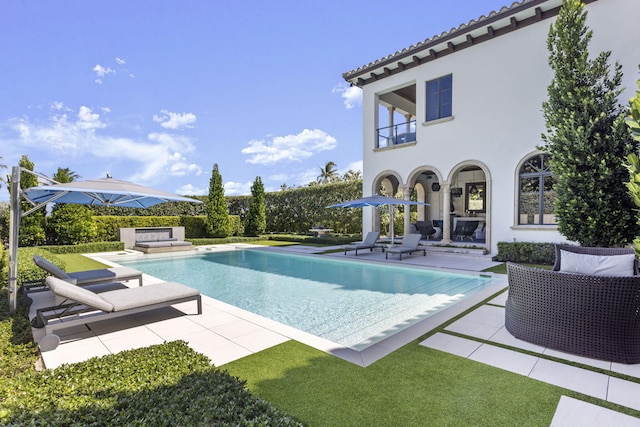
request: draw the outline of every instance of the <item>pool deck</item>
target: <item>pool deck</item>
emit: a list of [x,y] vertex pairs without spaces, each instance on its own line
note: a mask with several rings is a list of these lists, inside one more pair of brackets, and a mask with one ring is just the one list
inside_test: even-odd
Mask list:
[[[383,340],[362,351],[353,350],[207,297],[203,295],[203,313],[197,316],[194,302],[187,302],[170,307],[57,331],[61,341],[57,349],[41,352],[44,367],[53,369],[63,364],[83,361],[90,358],[179,339],[187,342],[192,349],[208,356],[214,365],[219,366],[292,339],[365,367],[425,334],[475,305],[507,287],[506,276],[499,275],[495,285]],[[504,303],[507,293],[503,292],[438,333],[427,338],[420,345],[460,356],[552,384],[640,411],[640,383],[624,380],[622,376],[640,378],[640,365],[624,365],[579,357],[537,346],[515,339],[504,329]],[[369,262],[450,270],[473,274],[497,264],[487,255],[470,255],[430,252],[403,257],[402,262],[393,256],[387,260],[380,251],[363,251],[356,257],[352,251],[345,256],[342,251],[323,255]],[[640,420],[577,399],[562,397],[551,425],[556,426],[578,425],[589,426],[604,425],[614,421],[619,426],[640,426]],[[30,316],[34,317],[36,308],[53,305],[53,294],[46,292],[29,293],[33,300]],[[284,247],[260,247],[271,251],[312,254],[329,249],[297,245]],[[113,259],[139,255],[130,251],[95,257],[102,262],[115,266]],[[197,249],[207,251],[229,250],[229,246],[241,249],[250,245],[236,244],[232,245],[215,245]],[[33,329],[34,341],[39,342],[44,336],[43,329]],[[161,282],[156,278],[144,274],[143,279],[145,285]],[[562,361],[578,362],[582,367],[570,366]]]

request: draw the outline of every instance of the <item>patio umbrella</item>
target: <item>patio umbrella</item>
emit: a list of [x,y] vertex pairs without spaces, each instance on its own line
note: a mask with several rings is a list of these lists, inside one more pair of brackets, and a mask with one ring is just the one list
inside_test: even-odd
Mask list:
[[393,213],[395,205],[422,205],[429,206],[428,203],[419,202],[378,195],[372,195],[374,196],[369,196],[328,206],[328,208],[353,208],[370,207],[379,208],[383,206],[389,206],[390,218],[390,222],[391,244],[394,245],[394,217]]
[[[203,203],[197,200],[172,194],[124,181],[114,179],[108,176],[107,178],[33,187],[22,190],[20,186],[20,167],[16,166],[12,170],[10,201],[11,214],[10,219],[9,258],[9,279],[8,286],[10,311],[15,311],[17,300],[17,258],[19,223],[21,218],[42,207],[49,203],[81,204],[99,206],[118,206],[125,207],[146,208],[160,203],[180,201],[184,202]],[[21,212],[19,198],[22,196],[35,206],[22,214]],[[23,171],[37,175],[31,171],[22,169]]]
[[107,178],[33,187],[23,191],[23,196],[34,204],[58,203],[79,204],[99,206],[114,206],[140,208],[146,208],[160,203],[180,201],[185,202],[202,203],[197,200],[168,193],[133,183],[114,179],[108,176]]

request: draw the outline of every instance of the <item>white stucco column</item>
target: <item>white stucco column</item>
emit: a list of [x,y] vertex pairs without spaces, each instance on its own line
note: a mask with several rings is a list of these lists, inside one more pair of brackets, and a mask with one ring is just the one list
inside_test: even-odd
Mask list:
[[406,114],[405,116],[406,128],[405,132],[408,133],[412,132],[411,131],[411,128],[410,123],[412,115],[410,114]]
[[[403,229],[404,237],[410,233],[410,205],[403,205],[404,213],[404,225]],[[411,187],[405,186],[407,187],[402,187],[403,192],[404,196],[404,200],[409,201],[412,191]]]
[[442,214],[443,222],[442,239],[441,243],[447,244],[451,243],[451,217],[450,212],[451,200],[450,185],[447,181],[446,183],[442,183],[443,199]]
[[389,142],[391,145],[393,140],[394,142],[393,136],[394,138],[394,117],[395,107],[388,107],[388,111],[389,115],[388,117],[389,127]]

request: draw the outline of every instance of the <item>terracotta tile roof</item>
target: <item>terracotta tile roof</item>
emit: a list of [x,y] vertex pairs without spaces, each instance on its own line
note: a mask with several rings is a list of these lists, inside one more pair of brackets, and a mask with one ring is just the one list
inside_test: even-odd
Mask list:
[[[522,0],[465,23],[394,53],[351,71],[343,73],[343,78],[353,85],[361,86],[463,49],[554,16],[556,16],[563,0]],[[585,0],[586,4],[597,0]]]

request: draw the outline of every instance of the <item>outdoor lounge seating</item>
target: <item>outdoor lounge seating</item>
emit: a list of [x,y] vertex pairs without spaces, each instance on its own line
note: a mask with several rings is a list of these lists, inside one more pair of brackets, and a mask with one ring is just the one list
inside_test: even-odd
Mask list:
[[401,245],[397,246],[392,246],[387,248],[385,258],[388,258],[389,253],[394,254],[399,254],[399,260],[403,259],[402,258],[402,254],[409,253],[410,255],[414,252],[422,251],[424,256],[426,256],[426,248],[419,248],[420,241],[423,235],[419,234],[407,234],[403,239]]
[[140,271],[126,267],[118,267],[102,269],[80,271],[67,273],[47,260],[37,255],[33,255],[33,262],[51,275],[57,278],[79,286],[100,283],[106,283],[120,281],[139,280],[139,286],[142,286],[142,274]]
[[[637,262],[632,249],[614,248],[592,248],[558,245],[555,271],[533,268],[512,263],[507,264],[509,288],[505,309],[505,327],[514,337],[539,345],[592,358],[627,364],[640,363],[640,278],[637,274]],[[577,271],[576,266],[590,270],[586,274]]]
[[185,231],[183,226],[176,226],[174,227],[151,227],[129,228],[120,228],[118,231],[120,241],[124,243],[125,249],[131,249],[146,253],[156,253],[193,250],[192,243],[184,240],[185,236]]
[[379,237],[380,233],[378,232],[368,232],[365,238],[362,242],[355,242],[345,245],[344,250],[344,254],[346,255],[348,251],[355,251],[355,255],[357,256],[358,250],[366,249],[370,249],[370,251],[374,251],[372,250],[379,247],[384,251],[384,247],[376,243]]
[[174,282],[165,282],[147,286],[130,288],[126,287],[102,292],[93,291],[88,288],[79,287],[51,276],[46,278],[46,283],[54,294],[64,301],[60,304],[55,306],[38,309],[36,316],[32,322],[35,327],[44,327],[47,335],[58,329],[66,328],[78,325],[137,313],[189,301],[197,301],[197,314],[202,314],[201,296],[199,290]]
[[455,228],[453,234],[455,238],[462,240],[467,239],[473,240],[474,239],[473,235],[479,224],[479,220],[457,220]]
[[421,234],[423,238],[428,239],[434,236],[437,232],[437,231],[433,226],[431,221],[418,221],[414,223],[414,227],[415,226],[417,231]]

